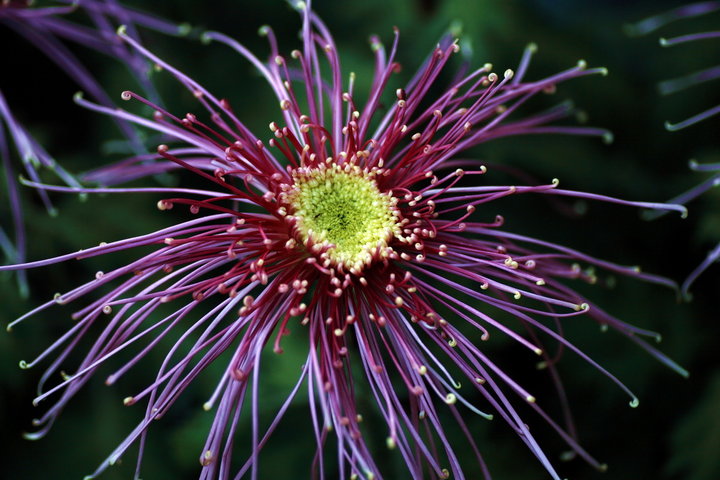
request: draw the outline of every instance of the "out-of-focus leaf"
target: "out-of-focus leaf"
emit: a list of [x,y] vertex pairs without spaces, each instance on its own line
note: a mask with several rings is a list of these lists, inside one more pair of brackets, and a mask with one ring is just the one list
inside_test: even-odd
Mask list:
[[678,477],[687,480],[715,480],[720,478],[720,373],[716,373],[712,379],[704,394],[696,404],[684,417],[672,435],[672,455],[667,465],[668,472],[682,474]]

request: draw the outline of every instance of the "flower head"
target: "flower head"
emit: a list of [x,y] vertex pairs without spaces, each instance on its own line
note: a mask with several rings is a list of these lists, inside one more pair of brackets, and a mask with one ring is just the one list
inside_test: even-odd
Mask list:
[[[144,442],[149,427],[210,364],[230,352],[224,372],[203,407],[216,414],[200,456],[201,478],[258,477],[260,451],[303,384],[307,388],[317,453],[313,469],[323,479],[330,442],[336,446],[338,478],[382,478],[366,437],[382,429],[389,449],[399,452],[410,478],[467,478],[458,456],[459,446],[448,441],[442,410],[448,408],[478,460],[474,470],[490,476],[464,419],[469,415],[504,419],[555,480],[560,478],[516,408],[525,403],[554,428],[573,450],[598,468],[603,468],[577,442],[571,425],[559,425],[540,406],[543,402],[509,376],[480,346],[494,334],[506,335],[540,357],[543,367],[555,373],[556,353],[542,339],[571,350],[626,390],[635,406],[638,399],[614,377],[562,336],[561,323],[571,317],[584,316],[620,331],[680,372],[685,372],[638,337],[653,334],[620,322],[565,285],[567,278],[594,282],[593,266],[667,285],[664,279],[589,257],[572,249],[504,231],[502,217],[487,215],[494,201],[514,194],[561,195],[682,211],[684,207],[633,202],[560,189],[557,180],[538,186],[485,185],[486,167],[457,155],[470,147],[503,136],[542,133],[606,135],[605,130],[552,124],[573,111],[565,104],[523,119],[512,116],[532,96],[551,91],[562,81],[602,72],[583,63],[537,82],[523,79],[535,46],[528,47],[517,70],[497,75],[488,64],[457,80],[436,97],[428,94],[459,45],[445,37],[406,87],[395,90],[392,105],[384,112],[380,104],[396,66],[397,31],[390,54],[373,38],[376,68],[367,103],[360,109],[354,100],[354,76],[344,83],[337,50],[325,24],[306,6],[301,4],[303,49],[291,52],[292,63],[278,52],[272,29],[262,28],[272,47],[269,62],[262,62],[230,37],[211,31],[204,38],[226,44],[250,60],[268,81],[280,103],[279,120],[270,124],[272,138],[265,143],[244,125],[230,105],[120,31],[121,39],[183,83],[207,111],[208,123],[198,113],[179,117],[130,90],[122,96],[153,108],[152,118],[95,104],[77,96],[78,104],[162,132],[169,142],[159,146],[156,165],[124,163],[115,168],[153,172],[180,167],[208,181],[207,188],[47,188],[66,191],[166,194],[158,209],[188,208],[190,218],[164,229],[44,261],[2,268],[28,268],[144,246],[153,250],[120,268],[101,273],[12,323],[11,327],[38,311],[88,298],[90,291],[105,291],[74,314],[77,323],[60,339],[23,368],[29,368],[55,354],[35,402],[61,396],[36,423],[41,437],[71,398],[108,359],[131,350],[128,361],[105,380],[112,385],[165,338],[173,344],[152,383],[123,401],[126,405],[146,404],[144,418],[95,473],[114,463],[134,442]],[[259,385],[266,349],[281,355],[284,335],[302,335],[308,351],[296,384],[271,422],[259,418]],[[55,386],[44,386],[89,328],[100,323],[102,331],[78,367]],[[238,472],[231,471],[233,440],[241,411],[251,412],[251,453]],[[384,424],[366,425],[357,398],[358,381],[373,395]]]

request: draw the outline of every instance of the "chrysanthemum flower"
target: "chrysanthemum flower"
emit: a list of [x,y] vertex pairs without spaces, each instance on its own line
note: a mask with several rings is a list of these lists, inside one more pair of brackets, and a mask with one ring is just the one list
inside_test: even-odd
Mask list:
[[[709,14],[720,10],[720,1],[707,1],[682,6],[661,14],[654,16],[632,25],[628,29],[629,33],[636,35],[644,35],[655,31],[668,24],[676,21]],[[712,67],[677,78],[664,81],[659,84],[659,89],[662,94],[671,94],[699,84],[720,78],[720,64]],[[714,172],[712,176],[686,192],[670,200],[673,203],[685,204],[711,188],[720,185],[720,163],[711,163],[701,164],[694,160],[690,160],[689,165],[692,170],[703,172]],[[707,40],[720,39],[720,30],[687,34],[671,38],[660,38],[660,45],[667,47],[685,44],[691,42],[701,42]],[[697,277],[720,258],[720,243],[710,251],[704,261],[696,267],[683,283],[682,288],[683,293],[687,295],[690,287]],[[703,121],[720,113],[720,104],[677,123],[665,122],[666,130],[675,131],[683,129]]]
[[[563,336],[562,323],[587,318],[620,332],[681,373],[685,372],[639,337],[654,334],[623,323],[568,287],[566,280],[595,281],[591,266],[665,285],[668,280],[586,256],[578,251],[503,230],[503,219],[490,213],[493,201],[513,195],[557,195],[680,211],[685,207],[627,201],[560,189],[557,180],[538,186],[495,186],[484,183],[486,167],[458,155],[468,148],[502,136],[544,133],[607,135],[603,130],[550,124],[572,112],[567,104],[518,120],[513,116],[527,100],[567,80],[605,72],[579,65],[539,81],[524,80],[534,47],[528,47],[517,69],[497,76],[488,64],[453,82],[436,96],[439,75],[460,46],[444,38],[405,88],[395,90],[392,103],[384,97],[396,65],[397,32],[389,55],[377,39],[371,40],[376,62],[372,86],[362,109],[354,102],[353,75],[345,83],[337,50],[327,27],[307,6],[301,5],[303,47],[287,58],[279,53],[272,30],[263,27],[272,49],[268,62],[262,62],[237,42],[217,32],[206,33],[206,38],[229,46],[254,63],[279,98],[280,112],[268,143],[251,132],[224,101],[120,31],[120,38],[189,88],[211,118],[205,122],[201,113],[179,117],[135,93],[126,90],[122,98],[153,107],[151,118],[94,104],[78,96],[80,105],[156,130],[178,143],[158,146],[159,165],[119,166],[150,171],[180,167],[206,180],[208,188],[51,188],[61,191],[165,194],[157,205],[160,210],[187,209],[191,218],[160,230],[51,259],[3,269],[29,268],[141,247],[152,249],[127,265],[106,272],[36,308],[9,327],[52,307],[86,300],[67,333],[22,368],[31,368],[54,356],[42,379],[36,405],[55,396],[55,403],[34,423],[39,429],[31,438],[43,437],[67,403],[107,360],[127,353],[125,364],[105,378],[110,386],[162,343],[172,344],[153,382],[124,399],[125,405],[145,404],[144,417],[94,474],[116,462],[134,442],[144,446],[151,422],[161,417],[208,366],[229,352],[223,373],[202,407],[215,415],[200,456],[201,478],[259,478],[261,450],[301,388],[307,388],[317,453],[311,467],[315,478],[383,478],[367,439],[379,436],[406,464],[405,478],[468,478],[458,453],[469,448],[478,463],[471,470],[488,479],[490,475],[466,422],[467,416],[501,417],[555,479],[560,478],[519,413],[520,405],[528,405],[562,437],[572,450],[597,467],[603,468],[577,443],[572,424],[554,421],[540,406],[557,400],[536,398],[487,355],[482,343],[495,335],[506,335],[535,354],[556,379],[557,352],[568,349],[627,391],[634,406],[639,400],[618,380]],[[302,336],[308,351],[295,385],[273,419],[259,415],[264,355],[282,354],[285,335]],[[236,472],[232,465],[234,438],[242,412],[251,415],[251,454]],[[373,395],[383,423],[364,422],[357,396],[358,383]],[[67,369],[66,360],[92,330],[101,331],[76,369]],[[464,443],[450,442],[444,411],[465,436]],[[333,449],[337,457],[333,467],[326,464]],[[62,382],[53,385],[53,377],[64,370]]]

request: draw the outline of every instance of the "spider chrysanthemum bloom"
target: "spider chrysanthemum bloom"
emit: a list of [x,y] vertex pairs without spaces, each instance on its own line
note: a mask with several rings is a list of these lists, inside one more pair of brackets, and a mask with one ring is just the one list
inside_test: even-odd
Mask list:
[[[670,23],[695,17],[716,13],[720,8],[720,1],[707,1],[684,5],[666,12],[651,17],[628,27],[629,33],[636,35],[645,35],[656,31]],[[715,65],[706,69],[661,82],[659,86],[660,92],[665,95],[675,93],[694,86],[720,78],[720,65]],[[711,176],[698,185],[670,200],[671,203],[685,204],[696,198],[711,188],[720,186],[720,163],[699,163],[694,160],[689,161],[690,170],[702,172],[714,172]],[[660,45],[667,47],[673,47],[690,43],[699,48],[701,43],[711,41],[720,41],[720,30],[706,31],[686,34],[670,38],[659,38]],[[670,131],[676,131],[689,127],[714,116],[720,113],[720,105],[716,105],[677,123],[665,122],[665,128]],[[718,244],[692,272],[683,283],[682,288],[683,293],[687,295],[691,285],[708,267],[720,259],[720,244]]]
[[[153,107],[152,119],[94,104],[78,96],[80,105],[157,130],[180,144],[159,146],[157,165],[124,163],[116,168],[153,171],[181,167],[207,180],[213,188],[98,188],[79,191],[124,193],[161,192],[160,210],[187,207],[191,218],[158,231],[102,245],[54,259],[5,268],[27,268],[145,246],[153,251],[54,298],[11,325],[54,305],[76,302],[99,288],[104,292],[73,315],[77,323],[58,341],[22,368],[29,368],[57,354],[43,377],[37,404],[52,396],[60,397],[36,423],[39,437],[46,433],[64,406],[107,360],[127,353],[126,362],[105,379],[112,385],[163,340],[174,343],[151,384],[125,398],[125,405],[145,404],[144,418],[95,473],[114,463],[135,441],[143,445],[149,428],[211,363],[228,353],[224,373],[202,407],[216,415],[200,455],[201,478],[259,478],[260,451],[301,387],[307,388],[317,453],[312,465],[313,477],[378,479],[383,476],[366,438],[378,437],[405,462],[407,478],[467,478],[468,467],[476,476],[490,476],[464,419],[469,415],[503,418],[555,479],[560,478],[515,408],[526,403],[554,428],[575,452],[599,468],[603,468],[578,445],[572,425],[556,423],[533,396],[488,356],[481,344],[495,334],[505,334],[538,356],[544,367],[555,373],[555,345],[576,353],[635,397],[616,379],[562,336],[561,322],[582,315],[620,331],[674,368],[682,370],[637,337],[648,333],[617,320],[565,285],[567,278],[594,282],[595,276],[580,263],[660,283],[666,280],[586,256],[577,251],[502,230],[503,219],[487,213],[492,201],[516,194],[553,194],[682,211],[684,207],[633,202],[559,189],[556,180],[540,186],[496,186],[481,184],[486,167],[457,155],[470,147],[498,137],[534,133],[607,134],[597,129],[548,125],[572,112],[566,104],[524,119],[511,117],[534,94],[552,91],[559,82],[604,71],[579,65],[539,81],[523,80],[534,48],[528,48],[517,70],[497,75],[488,64],[455,81],[435,98],[427,94],[459,46],[444,38],[406,87],[394,90],[393,103],[381,114],[381,100],[396,66],[397,33],[390,54],[374,39],[376,69],[366,105],[360,109],[354,102],[353,77],[345,84],[336,48],[326,26],[303,4],[303,49],[292,52],[292,63],[278,52],[272,30],[263,27],[272,47],[269,62],[260,61],[237,42],[217,32],[205,37],[228,45],[250,60],[266,78],[281,103],[279,119],[269,125],[274,137],[267,143],[251,133],[226,102],[148,51],[121,30],[119,36],[189,88],[209,114],[210,123],[194,113],[179,117],[132,92],[124,92],[122,97]],[[295,386],[271,422],[260,416],[260,384],[264,355],[283,352],[283,335],[303,336],[308,351]],[[101,324],[101,332],[78,367],[64,372],[62,382],[46,387],[90,329]],[[232,467],[233,442],[242,411],[250,414],[251,453],[245,462]],[[357,397],[358,381],[374,397],[383,423],[365,422]],[[450,442],[444,417],[445,408],[467,441]],[[477,465],[461,465],[458,453],[469,445]],[[331,451],[337,452],[336,465],[325,466]]]

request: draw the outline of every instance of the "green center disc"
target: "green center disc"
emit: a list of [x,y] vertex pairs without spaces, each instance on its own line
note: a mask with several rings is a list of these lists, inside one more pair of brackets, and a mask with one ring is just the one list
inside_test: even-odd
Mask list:
[[391,195],[380,193],[372,174],[352,165],[334,165],[296,173],[294,177],[294,188],[289,197],[303,242],[327,247],[327,257],[335,264],[342,264],[359,270],[364,265],[368,265],[377,254],[383,255],[388,249],[388,243],[399,231],[395,201]]

